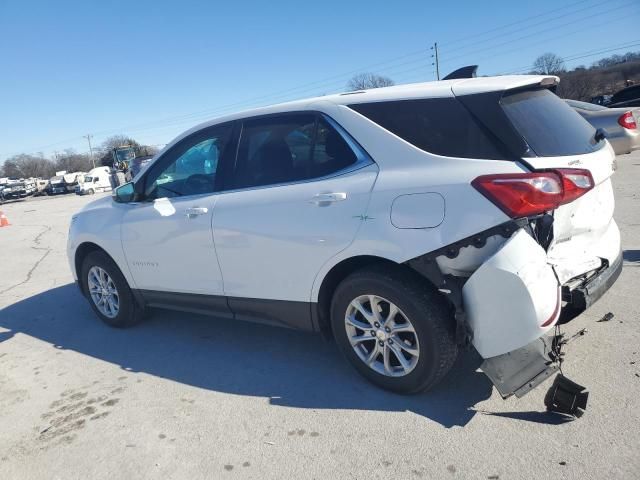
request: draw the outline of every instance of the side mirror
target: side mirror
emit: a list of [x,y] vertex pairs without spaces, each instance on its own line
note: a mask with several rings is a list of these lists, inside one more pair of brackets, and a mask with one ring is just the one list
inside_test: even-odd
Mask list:
[[118,203],[129,203],[134,201],[135,197],[134,182],[130,182],[118,187],[114,191],[113,196],[113,200]]

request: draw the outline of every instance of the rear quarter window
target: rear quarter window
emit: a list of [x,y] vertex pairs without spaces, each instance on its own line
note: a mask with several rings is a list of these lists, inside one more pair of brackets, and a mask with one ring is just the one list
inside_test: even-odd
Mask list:
[[572,108],[553,93],[545,89],[539,90],[530,90],[508,93],[501,98],[500,105],[510,121],[518,132],[522,136],[536,156],[544,157],[553,156],[566,156],[590,153],[604,146],[605,142],[595,144],[593,140],[595,129]]
[[484,159],[507,159],[493,135],[480,125],[463,105],[454,98],[433,98],[429,99],[408,100],[353,104],[349,107],[399,137],[424,151],[443,156]]

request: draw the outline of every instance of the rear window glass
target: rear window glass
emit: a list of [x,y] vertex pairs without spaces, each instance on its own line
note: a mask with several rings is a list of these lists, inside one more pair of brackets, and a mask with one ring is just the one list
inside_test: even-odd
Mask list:
[[349,107],[413,145],[425,151],[443,156],[486,159],[502,159],[506,158],[493,138],[454,97],[354,104]]
[[590,111],[601,111],[608,110],[608,108],[600,105],[579,101],[578,101],[568,99],[564,101],[573,108],[578,109]]
[[550,91],[544,90],[531,90],[508,94],[501,98],[500,103],[506,115],[517,130],[537,156],[563,156],[589,153],[604,146],[605,142],[594,144],[593,139],[596,130],[567,104]]

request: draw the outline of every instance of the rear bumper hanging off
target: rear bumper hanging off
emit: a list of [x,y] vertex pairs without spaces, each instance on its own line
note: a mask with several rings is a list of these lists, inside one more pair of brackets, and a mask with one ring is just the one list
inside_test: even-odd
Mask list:
[[[503,398],[515,395],[518,399],[552,376],[559,370],[562,359],[562,347],[570,341],[584,335],[584,329],[568,339],[564,339],[562,335],[546,336],[538,339],[524,347],[511,352],[487,359],[482,363],[481,368],[494,384]],[[584,387],[568,379],[561,373],[555,379],[551,387],[546,393],[544,402],[547,410],[559,413],[580,417],[586,409],[589,394]]]
[[500,394],[504,398],[514,395],[519,398],[524,395],[544,381],[554,375],[559,369],[558,364],[555,360],[552,349],[553,337],[543,336],[520,348],[504,354],[485,359],[480,368],[489,378],[495,386]]
[[568,292],[563,292],[563,298],[567,301],[567,305],[563,309],[559,323],[565,323],[571,320],[583,312],[601,298],[617,280],[621,273],[623,268],[623,257],[621,251],[617,258],[607,267],[602,270],[596,275],[590,278],[581,285]]

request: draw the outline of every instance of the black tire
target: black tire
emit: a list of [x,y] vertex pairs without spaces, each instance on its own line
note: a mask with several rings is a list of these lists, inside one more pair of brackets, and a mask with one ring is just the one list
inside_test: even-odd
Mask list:
[[[82,289],[90,305],[98,317],[107,324],[113,327],[122,328],[128,327],[136,324],[140,322],[144,315],[144,310],[136,301],[126,280],[118,267],[112,259],[105,253],[101,251],[93,251],[87,255],[82,264],[80,281],[82,286]],[[111,318],[103,314],[98,308],[89,294],[88,281],[89,270],[95,266],[99,267],[106,271],[113,281],[118,292],[119,302],[119,307],[117,315]]]
[[[342,353],[360,374],[379,387],[399,393],[414,393],[431,388],[443,378],[452,366],[457,356],[457,347],[455,339],[453,315],[446,301],[432,286],[412,272],[384,265],[361,270],[352,274],[340,283],[333,296],[331,308],[331,318],[333,334]],[[403,376],[395,377],[384,375],[375,371],[363,362],[356,353],[350,343],[345,325],[345,317],[348,307],[352,300],[363,295],[377,295],[395,304],[413,325],[420,347],[417,361],[413,370]]]
[[95,193],[94,189],[89,189],[87,193],[91,195],[95,194]]

